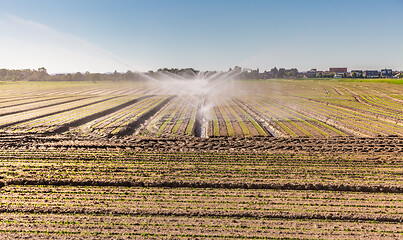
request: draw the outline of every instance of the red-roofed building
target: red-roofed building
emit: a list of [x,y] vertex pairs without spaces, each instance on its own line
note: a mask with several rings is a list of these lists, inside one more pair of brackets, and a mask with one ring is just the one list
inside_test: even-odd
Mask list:
[[337,74],[342,74],[347,73],[347,68],[330,68],[329,71],[330,72]]

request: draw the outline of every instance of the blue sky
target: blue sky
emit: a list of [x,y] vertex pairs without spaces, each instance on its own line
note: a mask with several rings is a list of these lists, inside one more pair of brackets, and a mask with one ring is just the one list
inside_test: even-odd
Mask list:
[[347,67],[351,69],[379,69],[385,67],[403,70],[403,0],[222,0],[31,0],[0,0],[0,68],[9,68],[16,69],[45,67],[50,72],[74,72],[81,71],[102,72],[136,70],[140,71],[155,70],[162,67],[177,68],[191,67],[202,70],[225,70],[236,65],[255,69],[268,70],[275,66],[288,68],[295,67],[302,71],[317,68],[323,70],[333,67]]

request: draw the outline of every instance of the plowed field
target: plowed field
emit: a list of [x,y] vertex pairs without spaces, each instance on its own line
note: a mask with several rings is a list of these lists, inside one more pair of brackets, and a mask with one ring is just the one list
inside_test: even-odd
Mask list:
[[294,81],[239,81],[240,92],[212,96],[179,95],[142,83],[5,83],[0,86],[0,239],[224,239],[403,239],[403,85],[373,82],[313,81],[306,80]]
[[349,137],[314,140],[309,138],[277,139],[270,137],[253,139],[235,138],[219,138],[200,141],[196,138],[171,139],[161,138],[146,138],[129,141],[116,140],[102,141],[74,140],[63,136],[45,137],[9,136],[1,137],[0,171],[1,175],[0,236],[13,238],[24,237],[32,238],[85,239],[162,238],[315,238],[338,239],[342,238],[397,239],[403,237],[403,138],[396,137],[362,138]]
[[374,82],[310,81],[275,80],[270,81],[238,81],[238,88],[243,90],[235,93],[228,91],[218,95],[198,94],[187,95],[178,88],[179,95],[154,85],[150,85],[141,82],[133,83],[10,83],[1,85],[0,96],[0,131],[4,133],[15,133],[86,135],[100,138],[145,136],[150,137],[180,137],[184,136],[211,137],[254,137],[259,136],[328,138],[339,136],[373,137],[394,135],[403,136],[403,108],[402,85]]

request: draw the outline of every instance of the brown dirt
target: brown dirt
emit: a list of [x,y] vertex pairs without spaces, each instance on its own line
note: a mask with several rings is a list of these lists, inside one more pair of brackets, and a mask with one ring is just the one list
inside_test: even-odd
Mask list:
[[2,135],[0,139],[0,178],[1,203],[0,238],[110,239],[141,238],[222,238],[231,236],[237,238],[324,238],[328,239],[357,238],[378,239],[382,237],[396,239],[401,236],[403,216],[401,177],[403,139],[395,136],[372,138],[341,137],[316,139],[310,138],[197,138],[136,138],[100,140],[85,138],[78,139],[66,136]]
[[[289,152],[334,153],[374,153],[401,154],[403,151],[403,137],[394,136],[394,135],[369,138],[363,138],[350,136],[340,137],[318,138],[275,138],[271,137],[227,138],[220,137],[208,138],[185,137],[169,138],[153,138],[145,137],[114,139],[105,140],[88,137],[80,137],[76,136],[72,137],[66,135],[46,136],[23,134],[14,135],[10,134],[2,134],[0,137],[0,146],[11,147],[19,147],[34,146],[39,147],[43,146],[85,148],[97,148],[101,149],[114,148],[122,148],[137,149],[142,151],[151,149],[154,152],[164,151],[169,152],[181,151],[190,152],[253,152],[258,153],[282,151]],[[197,148],[201,143],[205,148]]]

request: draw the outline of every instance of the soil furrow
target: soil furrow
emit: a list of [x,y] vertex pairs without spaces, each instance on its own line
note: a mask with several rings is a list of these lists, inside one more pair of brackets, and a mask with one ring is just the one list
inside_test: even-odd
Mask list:
[[[369,138],[349,136],[322,138],[280,138],[266,137],[244,138],[210,138],[210,139],[191,137],[161,138],[142,138],[136,139],[128,138],[122,139],[96,140],[91,137],[83,137],[74,139],[74,141],[68,137],[61,135],[47,136],[16,134],[0,134],[0,145],[4,149],[12,149],[19,148],[26,149],[27,146],[32,146],[36,149],[50,148],[55,149],[81,149],[85,150],[94,149],[127,149],[133,151],[159,152],[163,151],[168,152],[176,151],[187,152],[214,152],[221,151],[226,153],[231,152],[236,152],[263,153],[280,151],[290,153],[294,152],[319,153],[332,153],[372,154],[401,155],[403,152],[403,138],[393,135],[386,137],[375,137]],[[253,146],[253,151],[246,149],[245,146]]]
[[[9,98],[9,97],[3,99],[7,99],[8,100],[0,101],[0,104],[4,103],[20,101],[31,99],[30,100],[37,98],[42,98],[39,96],[26,96],[28,97],[24,97],[20,98],[22,97]],[[0,108],[4,108],[17,106],[27,104],[26,102],[22,102],[24,103],[21,103],[13,105],[8,105],[0,107]],[[34,102],[29,102],[29,103],[33,103]]]
[[[35,103],[43,102],[53,100],[61,99],[65,98],[69,98],[70,96],[66,97],[63,97],[49,98],[33,101],[26,102],[15,104],[4,106],[0,107],[0,109],[13,107],[25,105]],[[23,111],[34,110],[32,109],[26,109]],[[14,102],[17,100],[11,100],[10,101]],[[27,99],[31,99],[32,101],[32,96],[31,98],[27,98]],[[5,102],[10,102],[8,101],[7,101]],[[0,115],[1,116],[3,116],[4,115]]]
[[[80,98],[64,101],[42,106],[31,108],[20,110],[10,112],[2,113],[1,112],[0,117],[19,113],[24,112],[41,109],[44,108],[61,105],[64,104],[73,102],[88,99],[93,97],[82,97],[84,98]],[[62,98],[55,98],[53,99],[48,99],[39,101],[31,102],[29,103],[35,103],[44,101],[48,101],[53,100],[60,99]],[[16,106],[21,105],[19,104],[15,105],[13,106]],[[67,97],[62,97],[65,98]]]
[[90,180],[82,179],[84,180],[68,179],[64,180],[48,179],[17,179],[9,179],[4,182],[0,182],[0,186],[11,185],[40,185],[63,186],[110,186],[133,187],[174,188],[208,188],[231,189],[267,189],[290,190],[298,190],[327,191],[350,192],[384,193],[403,193],[403,187],[393,186],[373,186],[345,185],[341,184],[337,185],[325,184],[320,183],[316,184],[274,183],[241,183],[219,182],[206,182],[198,181],[200,182],[174,181],[147,181],[137,180],[139,181],[131,180]]
[[99,214],[116,216],[123,215],[136,217],[137,216],[151,216],[158,217],[162,216],[171,217],[195,217],[220,218],[236,218],[265,219],[314,220],[351,221],[364,221],[398,223],[403,222],[403,216],[385,216],[357,215],[345,213],[339,213],[335,214],[329,213],[293,213],[291,214],[274,212],[232,211],[229,212],[225,211],[220,212],[204,210],[204,211],[190,209],[186,211],[157,209],[154,210],[150,209],[109,209],[93,207],[44,207],[26,207],[0,206],[0,213],[16,213],[53,214],[66,214],[95,215]]
[[[352,107],[347,106],[339,104],[325,102],[323,101],[307,98],[302,98],[301,96],[301,99],[305,99],[306,100],[325,104],[339,107],[344,109],[362,113],[376,118],[387,122],[396,124],[403,125],[403,120],[397,117],[393,117],[378,113],[370,111]],[[395,110],[385,107],[373,104],[370,103],[364,100],[359,96],[354,96],[355,99],[361,103],[365,105],[372,106],[379,108],[386,109],[390,112],[400,113],[401,115],[402,111]]]
[[137,128],[154,115],[159,111],[167,104],[173,99],[177,96],[171,96],[166,99],[151,109],[146,113],[141,116],[136,120],[130,123],[117,133],[116,135],[121,137],[133,134]]
[[1,125],[0,124],[0,128],[4,128],[22,123],[27,122],[38,119],[66,112],[81,108],[85,107],[99,103],[114,99],[119,97],[109,97],[111,98],[104,99],[86,104],[70,108],[57,111],[49,113],[34,117],[13,122],[8,123]]
[[[243,109],[247,112],[249,112],[259,125],[268,132],[271,136],[276,137],[285,137],[285,135],[272,124],[271,125],[272,120],[268,119],[263,115],[258,113],[258,111],[256,110],[251,106],[245,102],[238,98],[233,98],[234,101]],[[260,118],[260,121],[256,120]]]
[[117,111],[133,104],[146,98],[152,97],[149,94],[148,96],[144,96],[139,98],[134,99],[109,109],[89,115],[84,117],[62,125],[57,128],[54,129],[50,132],[44,133],[47,134],[53,134],[62,133],[68,131],[70,127],[76,127],[84,124],[94,120],[103,116],[111,114]]

